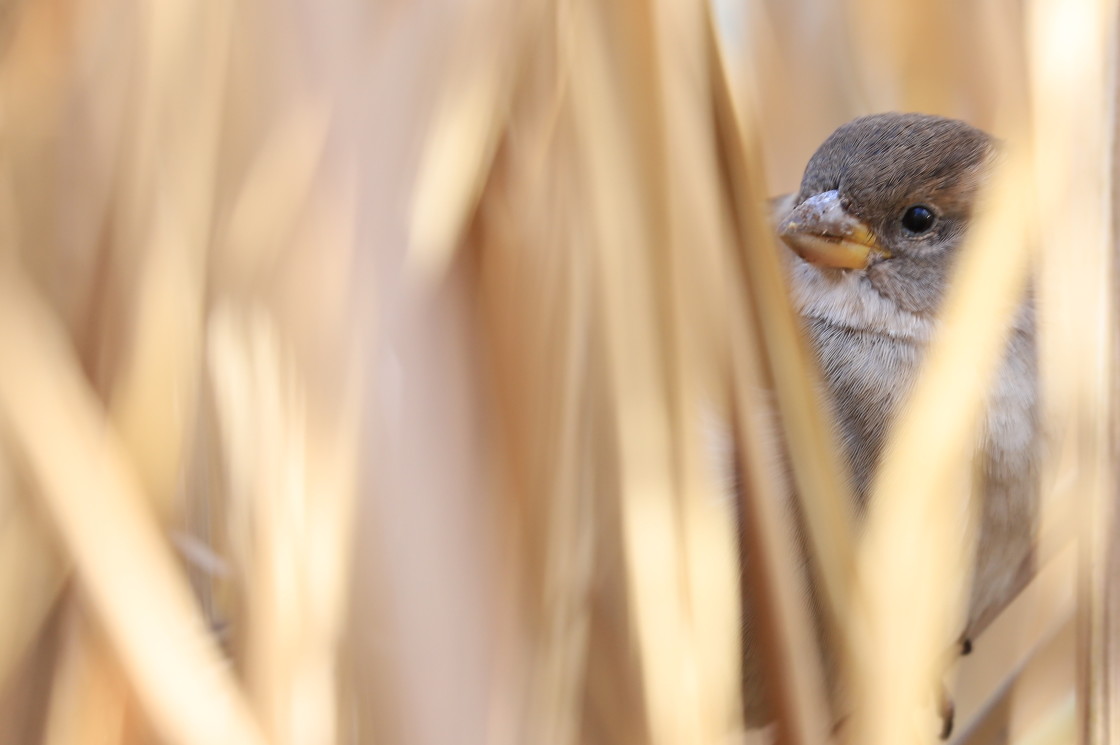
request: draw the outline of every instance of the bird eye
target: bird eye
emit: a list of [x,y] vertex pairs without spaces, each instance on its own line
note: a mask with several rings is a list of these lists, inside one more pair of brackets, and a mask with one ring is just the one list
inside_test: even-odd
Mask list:
[[924,206],[916,205],[908,208],[902,218],[902,225],[909,231],[913,233],[922,233],[928,231],[933,225],[935,218],[931,210]]

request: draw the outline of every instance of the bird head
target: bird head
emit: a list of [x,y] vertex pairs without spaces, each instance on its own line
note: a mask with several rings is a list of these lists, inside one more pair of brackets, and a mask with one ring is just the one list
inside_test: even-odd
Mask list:
[[777,225],[782,240],[807,262],[823,272],[862,273],[879,294],[910,314],[934,313],[944,290],[948,271],[967,230],[981,188],[995,151],[992,137],[964,122],[928,115],[891,113],[863,117],[843,125],[827,138],[809,161],[793,209]]

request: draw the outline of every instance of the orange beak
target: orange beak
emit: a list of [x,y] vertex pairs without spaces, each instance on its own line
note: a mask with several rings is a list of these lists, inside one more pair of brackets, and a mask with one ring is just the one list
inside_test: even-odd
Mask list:
[[881,246],[866,224],[848,213],[842,206],[839,191],[833,190],[811,196],[795,208],[778,226],[779,234],[783,241],[807,262],[820,266],[849,269],[862,269],[867,267],[874,258],[890,258],[890,253]]

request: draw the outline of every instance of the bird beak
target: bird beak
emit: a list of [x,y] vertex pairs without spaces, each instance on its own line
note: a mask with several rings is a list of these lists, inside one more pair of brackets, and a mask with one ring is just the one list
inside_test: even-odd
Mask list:
[[795,208],[778,226],[779,234],[783,241],[807,262],[817,265],[835,268],[856,269],[866,268],[874,257],[890,258],[890,253],[882,247],[865,223],[849,214],[842,206],[839,191],[833,190],[811,196]]

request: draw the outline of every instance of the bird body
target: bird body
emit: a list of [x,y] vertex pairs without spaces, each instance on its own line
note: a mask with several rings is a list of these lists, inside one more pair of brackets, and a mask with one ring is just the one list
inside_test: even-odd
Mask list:
[[[937,327],[936,320],[895,312],[895,319],[880,296],[868,293],[868,284],[863,277],[822,278],[816,268],[802,262],[792,268],[793,299],[816,357],[851,476],[858,511],[862,512],[892,424],[908,399],[921,368],[927,345]],[[974,638],[1029,579],[1038,508],[1037,373],[1032,308],[1024,304],[1013,327],[1003,362],[988,399],[977,444],[983,481],[979,509],[980,529],[971,596],[961,638]],[[850,298],[862,296],[862,300],[853,305]]]
[[[919,114],[880,114],[854,120],[836,130],[808,161],[799,193],[786,201],[777,230],[792,252],[787,263],[792,299],[815,355],[850,474],[859,514],[864,507],[889,434],[919,375],[928,344],[938,330],[940,305],[997,150],[991,137],[963,122]],[[987,401],[976,450],[982,483],[979,493],[979,538],[967,615],[962,627],[962,640],[972,639],[1014,596],[1030,577],[1038,504],[1037,372],[1032,304],[1025,298],[1007,342],[1006,354]],[[748,669],[757,664],[748,651]]]
[[[960,121],[919,114],[880,114],[854,120],[835,131],[810,159],[792,209],[779,226],[782,237],[800,258],[789,263],[792,298],[817,357],[860,508],[866,499],[889,431],[913,389],[928,345],[938,327],[941,303],[996,151],[990,136]],[[1009,337],[1005,358],[988,399],[977,448],[981,474],[980,537],[964,638],[974,636],[1019,591],[1029,574],[1037,510],[1037,372],[1032,305],[1025,299]]]

